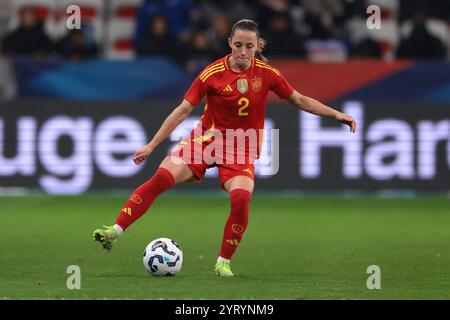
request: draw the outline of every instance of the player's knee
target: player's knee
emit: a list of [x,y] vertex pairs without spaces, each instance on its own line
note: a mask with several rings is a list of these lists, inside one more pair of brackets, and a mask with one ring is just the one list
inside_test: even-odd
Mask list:
[[166,157],[161,164],[160,167],[169,171],[174,179],[174,183],[177,184],[186,181],[188,181],[194,177],[193,173],[184,161],[180,158],[172,156],[168,157]]

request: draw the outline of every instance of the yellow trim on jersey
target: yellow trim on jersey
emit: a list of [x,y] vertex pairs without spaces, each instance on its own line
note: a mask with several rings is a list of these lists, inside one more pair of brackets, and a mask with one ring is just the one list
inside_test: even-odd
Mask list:
[[228,92],[232,92],[233,90],[231,86],[229,85],[228,85],[221,91]]
[[228,61],[227,63],[228,58],[232,55],[230,54],[229,54],[225,57],[224,62],[224,64],[226,69],[229,70]]
[[279,71],[278,70],[274,68],[269,65],[265,65],[257,63],[256,64],[257,67],[266,68],[272,70],[277,73],[279,73]]
[[214,70],[215,71],[212,71],[202,79],[200,80],[203,82],[204,82],[212,75],[218,72],[226,71],[225,70],[225,69],[223,66],[222,68]]
[[270,65],[263,62],[257,61],[256,60],[256,65],[259,66],[268,67],[278,71],[278,70],[273,67]]
[[214,65],[210,65],[212,66],[205,68],[207,69],[204,69],[200,75],[200,77],[203,77],[205,74],[206,73],[210,70],[214,68],[216,68],[223,65],[223,62],[220,62]]
[[275,69],[275,68],[270,65],[259,60],[257,60],[256,63],[256,65],[268,67]]
[[280,72],[276,69],[270,66],[265,64],[265,65],[258,63],[256,63],[257,68],[258,67],[267,69],[272,71],[278,75],[280,75]]
[[221,71],[225,70],[226,69],[222,66],[220,66],[220,67],[212,69],[213,70],[210,70],[201,77],[200,76],[200,80],[204,82],[211,74],[218,70]]
[[279,73],[279,71],[275,68],[271,66],[263,61],[259,59],[255,58],[256,62],[257,65],[260,66],[268,67]]
[[199,78],[202,80],[211,72],[218,69],[224,68],[224,67],[223,63],[219,63],[219,64],[212,66],[208,68],[201,74],[200,74]]

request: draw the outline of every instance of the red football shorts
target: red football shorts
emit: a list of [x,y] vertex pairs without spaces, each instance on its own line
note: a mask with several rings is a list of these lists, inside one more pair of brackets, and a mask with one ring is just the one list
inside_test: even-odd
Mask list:
[[[220,157],[214,158],[216,152],[212,152],[212,156],[209,156],[207,151],[205,154],[205,149],[211,144],[211,140],[203,141],[196,139],[191,139],[192,136],[182,141],[169,153],[169,156],[177,157],[190,168],[194,175],[194,180],[202,180],[205,174],[207,168],[218,167],[220,183],[222,188],[223,188],[225,182],[236,176],[246,176],[254,180],[254,161],[239,161],[232,161],[235,163],[227,163],[224,159],[224,157]],[[248,157],[241,159],[248,160]]]

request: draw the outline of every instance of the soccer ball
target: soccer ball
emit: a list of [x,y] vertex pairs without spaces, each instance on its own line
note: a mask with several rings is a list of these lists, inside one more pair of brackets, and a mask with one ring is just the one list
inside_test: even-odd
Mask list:
[[181,270],[183,259],[183,254],[179,245],[171,239],[165,238],[159,238],[150,242],[144,250],[143,261],[146,270],[154,276],[173,276]]

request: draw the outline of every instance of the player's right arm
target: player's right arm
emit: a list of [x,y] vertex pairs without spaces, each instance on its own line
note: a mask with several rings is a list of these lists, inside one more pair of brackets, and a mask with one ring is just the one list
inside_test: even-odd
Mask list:
[[140,164],[152,153],[156,146],[168,137],[177,126],[187,118],[197,104],[198,104],[208,91],[208,84],[202,79],[202,75],[208,72],[209,68],[208,66],[204,71],[198,75],[184,96],[184,98],[180,105],[166,118],[161,127],[151,141],[145,146],[137,150],[133,156],[133,160],[136,164]]
[[178,125],[186,119],[193,110],[195,106],[191,104],[188,100],[184,99],[183,100],[180,105],[172,111],[172,112],[165,120],[158,131],[153,138],[148,144],[141,148],[140,148],[134,153],[133,158],[134,163],[138,165],[144,162],[144,161],[162,141],[166,139]]

